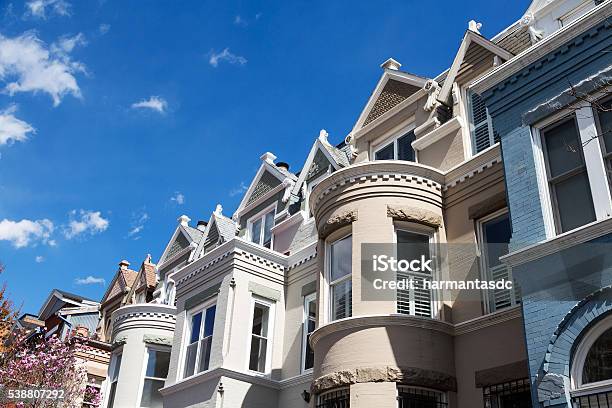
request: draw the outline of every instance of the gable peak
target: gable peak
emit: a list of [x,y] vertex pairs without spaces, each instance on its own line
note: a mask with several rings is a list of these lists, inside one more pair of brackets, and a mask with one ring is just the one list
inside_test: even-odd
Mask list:
[[119,269],[122,270],[127,270],[130,264],[127,260],[121,260],[119,263]]
[[482,26],[482,23],[477,22],[474,20],[470,20],[468,23],[468,29],[473,32],[477,34],[480,34],[480,31],[479,31]]
[[391,57],[384,62],[379,66],[384,69],[388,69],[397,71],[402,65],[401,63]]
[[184,226],[188,226],[188,223],[192,220],[186,215],[182,215],[176,220],[178,221],[180,225]]
[[221,204],[217,204],[216,208],[215,209],[214,214],[218,216],[222,216],[222,214],[223,208]]
[[274,160],[277,158],[273,153],[269,152],[265,152],[260,158],[261,160],[270,164],[274,164]]

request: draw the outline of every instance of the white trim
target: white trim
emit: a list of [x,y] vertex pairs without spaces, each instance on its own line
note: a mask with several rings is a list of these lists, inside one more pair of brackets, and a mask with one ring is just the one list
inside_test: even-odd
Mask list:
[[531,142],[537,181],[545,231],[546,238],[551,238],[555,236],[555,224],[553,212],[550,191],[546,171],[546,167],[541,137],[539,128],[531,126],[530,131]]
[[323,180],[331,174],[328,168],[328,171],[311,181],[306,183],[306,191],[304,199],[305,203],[305,220],[309,220],[312,218],[310,208],[309,209],[310,201],[310,196],[313,189]]
[[[267,248],[263,245],[265,237],[265,221],[266,215],[273,211],[274,212],[273,223],[275,217],[277,213],[277,202],[274,203],[268,206],[254,215],[250,217],[247,221],[247,225],[246,238],[251,242],[257,245]],[[251,231],[254,222],[260,220],[261,220],[260,242],[255,242],[252,240]],[[274,246],[274,234],[272,230],[275,224],[272,224],[270,232],[270,247],[269,249],[273,250]]]
[[[326,312],[321,315],[326,317],[325,323],[328,323],[352,317],[352,314],[341,319],[333,319],[333,306],[331,298],[331,288],[332,286],[343,282],[349,280],[351,281],[351,292],[353,289],[352,281],[353,273],[352,257],[354,252],[353,245],[354,241],[352,238],[352,228],[351,230],[340,235],[335,236],[332,233],[325,243],[325,257],[324,261],[325,271],[324,275],[325,287],[324,300],[325,306],[324,311]],[[331,280],[331,246],[336,243],[349,237],[351,237],[351,273],[344,276],[334,281]],[[351,306],[351,311],[352,309],[352,303]]]
[[[161,269],[169,263],[170,259],[166,259],[167,254],[171,247],[178,237],[179,232],[183,234],[187,240],[190,245],[194,241],[181,224],[179,224],[176,229],[172,237],[169,241],[160,258],[160,261],[158,266],[158,270]],[[189,244],[185,249],[181,250],[181,252],[190,247]],[[174,259],[174,256],[170,258]]]
[[298,178],[295,184],[292,189],[291,193],[296,196],[298,195],[303,184],[306,180],[308,173],[316,155],[317,150],[321,150],[325,156],[329,161],[334,168],[334,170],[338,170],[340,167],[336,161],[331,155],[319,137],[315,140]]
[[443,124],[439,127],[420,137],[415,139],[412,143],[412,148],[416,151],[422,150],[450,135],[454,132],[463,127],[463,120],[460,116],[456,116],[451,119]]
[[263,175],[265,171],[268,171],[280,181],[282,186],[285,179],[288,178],[285,174],[281,173],[275,165],[271,164],[264,160],[258,170],[254,178],[249,186],[240,203],[237,209],[234,214],[234,217],[238,217],[248,210],[245,207],[252,208],[254,204],[260,204],[263,199],[265,195],[259,198],[247,206],[247,202],[256,186]]
[[612,328],[612,315],[609,315],[597,323],[585,333],[580,343],[574,353],[571,368],[571,385],[573,390],[578,391],[586,387],[591,388],[595,387],[612,386],[612,379],[593,383],[583,384],[582,381],[582,377],[585,361],[589,351],[593,345],[599,338],[603,334],[608,330]]
[[[104,407],[109,408],[110,406],[110,399],[108,399],[113,382],[111,378],[113,374],[117,364],[117,360],[120,356],[123,361],[122,354],[123,356],[123,346],[122,346],[112,352],[110,357],[110,361],[108,374],[107,381],[103,395],[104,401],[100,405]],[[118,384],[119,382],[119,376],[121,373],[121,364],[119,367],[119,372],[117,372],[117,378],[115,382]],[[115,388],[115,399],[117,395],[117,390]]]
[[[251,293],[249,327],[247,347],[246,371],[251,375],[270,377],[272,369],[272,358],[275,324],[275,308],[276,302]],[[257,304],[264,306],[268,308],[268,323],[265,337],[264,335],[258,336],[266,339],[266,358],[264,371],[262,372],[250,369],[250,352],[252,344],[253,335],[253,322],[255,306]]]
[[160,380],[164,381],[168,378],[150,377],[146,377],[146,372],[148,367],[148,363],[150,350],[167,353],[169,356],[171,353],[171,347],[151,344],[147,344],[144,348],[144,355],[139,384],[139,390],[138,390],[136,402],[140,408],[151,408],[149,407],[142,407],[142,399],[144,388],[145,379]]
[[[411,131],[414,131],[415,125],[414,116],[403,122],[410,122],[405,125],[401,125],[379,138],[370,143],[370,160],[376,160],[375,157],[376,153],[393,143],[394,147],[394,156],[393,160],[398,160],[398,139],[404,136]],[[411,146],[415,155],[414,162],[418,162],[417,160],[416,151],[412,145]]]
[[277,224],[273,226],[271,230],[273,234],[281,232],[293,225],[301,223],[305,218],[304,211],[299,211]]
[[[207,370],[199,371],[200,357],[201,350],[200,343],[204,335],[206,317],[206,313],[211,307],[215,306],[215,318],[213,321],[213,333],[211,336],[211,348],[215,332],[214,327],[216,322],[217,314],[216,305],[217,307],[217,295],[205,300],[199,304],[185,311],[185,325],[187,326],[187,330],[183,330],[183,338],[181,342],[181,347],[179,355],[179,360],[177,376],[178,379],[183,380],[191,378],[199,374],[210,370],[210,365]],[[189,376],[185,376],[185,369],[187,354],[187,347],[192,344],[189,342],[193,329],[191,326],[193,316],[199,313],[202,314],[200,325],[199,336],[197,340],[197,345],[194,366],[194,373]]]
[[[300,371],[302,374],[309,373],[313,371],[313,367],[306,369],[305,367],[306,357],[306,353],[308,338],[308,324],[310,320],[309,309],[309,303],[314,302],[316,308],[317,299],[317,295],[316,291],[312,293],[303,297],[303,314],[301,355],[300,366]],[[315,316],[315,331],[316,329],[316,324],[317,316]]]

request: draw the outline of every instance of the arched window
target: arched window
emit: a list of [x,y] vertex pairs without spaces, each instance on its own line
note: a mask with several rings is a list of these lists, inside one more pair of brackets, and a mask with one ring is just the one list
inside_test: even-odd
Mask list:
[[594,386],[605,385],[607,390],[612,383],[612,315],[608,315],[588,330],[575,350],[571,368],[572,378],[572,385],[574,390],[587,389],[591,389],[595,390]]
[[582,384],[588,384],[608,380],[612,380],[612,327],[611,327],[598,337],[588,351],[584,364],[582,374]]

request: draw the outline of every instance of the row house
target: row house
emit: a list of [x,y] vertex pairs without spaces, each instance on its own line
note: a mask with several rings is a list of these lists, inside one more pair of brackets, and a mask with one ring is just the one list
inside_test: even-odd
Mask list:
[[[599,395],[608,387],[610,341],[601,317],[610,303],[601,296],[604,280],[606,253],[591,253],[588,265],[598,271],[579,287],[594,289],[584,295],[564,286],[571,296],[583,296],[572,304],[533,289],[529,284],[547,282],[534,273],[543,269],[536,261],[555,250],[604,236],[607,199],[590,183],[594,212],[584,213],[584,185],[558,188],[563,178],[586,174],[590,182],[594,166],[583,162],[569,169],[576,157],[591,157],[593,147],[554,145],[549,155],[561,163],[562,179],[536,169],[541,160],[532,151],[533,134],[546,135],[548,130],[528,131],[563,99],[565,78],[580,87],[584,78],[603,79],[611,55],[608,41],[610,0],[600,4],[581,0],[535,0],[521,19],[489,40],[479,33],[480,25],[471,20],[450,67],[432,79],[409,73],[394,58],[383,62],[381,76],[347,137],[337,144],[322,130],[296,173],[269,152],[262,154],[260,165],[234,214],[226,215],[219,204],[207,219],[190,225],[190,218],[182,215],[156,266],[147,258],[137,273],[123,263],[102,302],[99,333],[112,349],[107,379],[104,384],[104,407],[222,407],[277,408],[412,407],[443,408],[562,406],[608,407],[599,396],[596,405],[583,404],[584,380],[572,386],[571,370],[599,362],[600,368],[593,368]],[[396,276],[421,282],[520,281],[521,286],[479,290],[441,287],[396,288],[382,297],[372,296],[368,257],[377,244],[398,254],[406,248],[436,262],[433,270],[398,272]],[[576,351],[580,363],[566,363],[574,343],[561,335],[579,337],[576,324],[593,327]],[[607,186],[605,144],[596,144],[600,152],[597,181]],[[567,264],[544,268],[549,276],[566,276]],[[595,123],[574,112],[579,132]],[[548,191],[553,208],[541,203]],[[578,263],[571,251],[561,256]],[[561,141],[572,134],[563,128]],[[563,152],[572,151],[572,162]]]
[[520,283],[523,294],[526,341],[534,406],[561,407],[612,407],[612,261],[610,247],[612,239],[611,153],[612,143],[612,1],[553,2],[535,1],[523,21],[537,41],[532,47],[475,82],[471,88],[483,97],[502,145],[512,227],[511,252],[503,259]]

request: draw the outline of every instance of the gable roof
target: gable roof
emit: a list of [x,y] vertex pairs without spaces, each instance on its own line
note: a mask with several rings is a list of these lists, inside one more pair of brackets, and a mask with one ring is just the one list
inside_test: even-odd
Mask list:
[[[271,191],[277,189],[282,184],[285,188],[294,184],[298,177],[284,168],[277,166],[274,162],[276,156],[269,152],[265,152],[260,158],[262,163],[244,195],[237,209],[234,214],[234,218],[238,216],[242,213],[244,209],[250,206]],[[264,176],[268,177],[268,188],[257,190],[260,180],[262,180]],[[272,187],[270,178],[271,178],[279,183],[273,186]],[[256,194],[255,198],[251,199],[252,194]]]
[[469,29],[465,33],[458,51],[442,85],[437,99],[444,104],[449,105],[453,83],[470,69],[472,64],[480,58],[485,53],[490,53],[506,60],[512,58],[513,54],[479,34]]
[[213,245],[226,242],[234,238],[237,232],[237,225],[235,221],[227,217],[222,214],[222,206],[219,204],[211,215],[206,227],[203,238],[201,240],[193,258],[202,256],[206,248],[210,243],[210,240],[214,240]]
[[78,307],[86,305],[87,306],[97,306],[99,303],[91,299],[62,290],[58,289],[53,289],[43,304],[38,314],[41,320],[45,320],[62,308],[66,306]]
[[336,170],[350,165],[350,161],[345,151],[331,145],[328,140],[328,133],[322,129],[318,137],[313,144],[303,167],[295,184],[292,189],[291,193],[294,198],[298,196],[304,182],[308,180],[317,152],[321,152],[327,159],[334,168]]
[[[409,73],[390,68],[385,68],[383,73],[355,124],[352,131],[353,133],[370,123],[423,87],[428,79]],[[383,63],[380,67],[385,67],[387,63]],[[402,64],[397,63],[397,68]]]
[[148,289],[153,289],[157,286],[157,281],[156,266],[151,261],[151,255],[147,254],[141,265],[137,274],[134,278],[134,283],[130,285],[130,289],[124,299],[122,303],[129,303],[131,300],[135,292],[145,286]]
[[121,261],[120,266],[108,287],[103,297],[101,302],[103,305],[108,302],[117,298],[120,294],[125,295],[134,286],[138,273],[135,271],[128,268],[129,264],[127,261]]
[[202,231],[196,228],[190,227],[187,223],[191,220],[185,215],[183,215],[177,219],[179,223],[162,254],[158,263],[158,267],[162,268],[169,258],[189,247],[193,249],[196,248],[204,235]]

